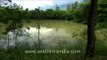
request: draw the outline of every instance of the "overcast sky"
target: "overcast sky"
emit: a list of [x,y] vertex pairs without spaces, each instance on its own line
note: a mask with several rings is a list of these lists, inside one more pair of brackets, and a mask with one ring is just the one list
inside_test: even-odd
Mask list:
[[78,1],[80,2],[82,0],[12,0],[13,3],[17,3],[19,5],[23,6],[24,9],[27,8],[31,10],[31,9],[35,9],[36,8],[41,7],[41,9],[44,9],[53,8],[57,5],[56,4],[60,6],[62,9],[68,4],[73,2]]

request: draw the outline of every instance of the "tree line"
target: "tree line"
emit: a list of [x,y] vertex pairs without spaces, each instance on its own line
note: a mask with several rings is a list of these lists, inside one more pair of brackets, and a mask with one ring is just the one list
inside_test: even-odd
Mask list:
[[74,2],[76,3],[68,4],[66,8],[67,9],[62,10],[57,4],[55,9],[49,9],[43,10],[39,8],[35,8],[34,10],[24,9],[22,8],[24,7],[19,6],[16,4],[10,5],[12,6],[4,7],[0,6],[0,19],[1,17],[0,21],[3,22],[7,23],[7,22],[11,20],[16,20],[14,21],[19,20],[34,19],[34,20],[37,19],[37,20],[40,19],[45,19],[56,20],[54,19],[66,20],[71,21],[72,20],[77,22],[86,23],[87,23],[87,18],[88,14],[87,11],[88,13],[89,3],[85,2],[80,2],[82,3]]
[[[87,3],[85,0],[84,1],[79,3],[77,2],[71,3],[73,4],[68,4],[66,8],[67,9],[62,10],[57,4],[55,9],[49,9],[43,10],[39,8],[35,8],[34,10],[24,9],[23,8],[23,7],[16,4],[14,4],[10,6],[4,7],[0,6],[0,22],[2,22],[7,23],[11,21],[14,22],[19,23],[23,20],[24,20],[28,19],[26,20],[34,19],[32,20],[46,19],[53,20],[57,19],[64,20],[73,21],[81,23],[83,23],[87,24],[88,20],[87,20],[90,4],[89,0]],[[97,23],[103,27],[105,27],[105,25],[107,22],[107,16],[106,12],[107,14],[107,9],[106,4],[107,6],[107,1],[105,0],[99,0],[98,2],[97,17]]]

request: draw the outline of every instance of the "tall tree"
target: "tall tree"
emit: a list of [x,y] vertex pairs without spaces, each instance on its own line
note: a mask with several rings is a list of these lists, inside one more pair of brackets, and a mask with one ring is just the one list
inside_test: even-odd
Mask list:
[[73,10],[74,8],[74,10],[78,8],[78,2],[76,1],[75,3],[71,4],[72,8]]
[[57,4],[56,6],[56,11],[59,12],[60,10],[60,8]]
[[71,11],[71,5],[69,3],[67,6],[67,10],[66,8],[67,12]]
[[85,58],[87,59],[91,59],[90,58],[92,59],[94,57],[94,53],[95,43],[96,38],[95,35],[95,31],[96,19],[97,5],[97,0],[91,0],[90,11],[89,10],[88,23],[88,38],[87,45],[86,54]]

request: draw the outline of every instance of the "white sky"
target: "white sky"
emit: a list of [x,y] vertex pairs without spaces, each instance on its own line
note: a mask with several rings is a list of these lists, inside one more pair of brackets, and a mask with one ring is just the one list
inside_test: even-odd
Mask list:
[[29,10],[34,9],[40,7],[44,8],[44,7],[48,8],[46,7],[52,7],[56,5],[57,3],[58,5],[65,4],[70,2],[79,1],[77,0],[12,0],[13,3],[17,3],[19,5],[23,6],[24,9],[27,8],[31,9]]

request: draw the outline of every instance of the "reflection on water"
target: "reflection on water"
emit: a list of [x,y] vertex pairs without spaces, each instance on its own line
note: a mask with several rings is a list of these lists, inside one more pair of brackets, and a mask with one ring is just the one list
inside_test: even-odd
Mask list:
[[54,47],[60,44],[72,45],[72,46],[77,44],[77,40],[74,39],[71,34],[64,29],[60,28],[62,29],[48,28],[44,27],[40,27],[42,28],[40,29],[39,30],[40,33],[38,38],[38,29],[34,27],[30,27],[30,29],[24,28],[20,29],[22,30],[17,30],[8,32],[8,34],[3,36],[0,41],[0,48],[5,48],[6,50],[8,46],[11,47],[15,47],[17,44],[17,46],[21,46],[26,45],[30,47],[35,46],[37,43],[37,46],[40,41],[42,43],[40,44],[41,46],[46,48],[50,47]]

